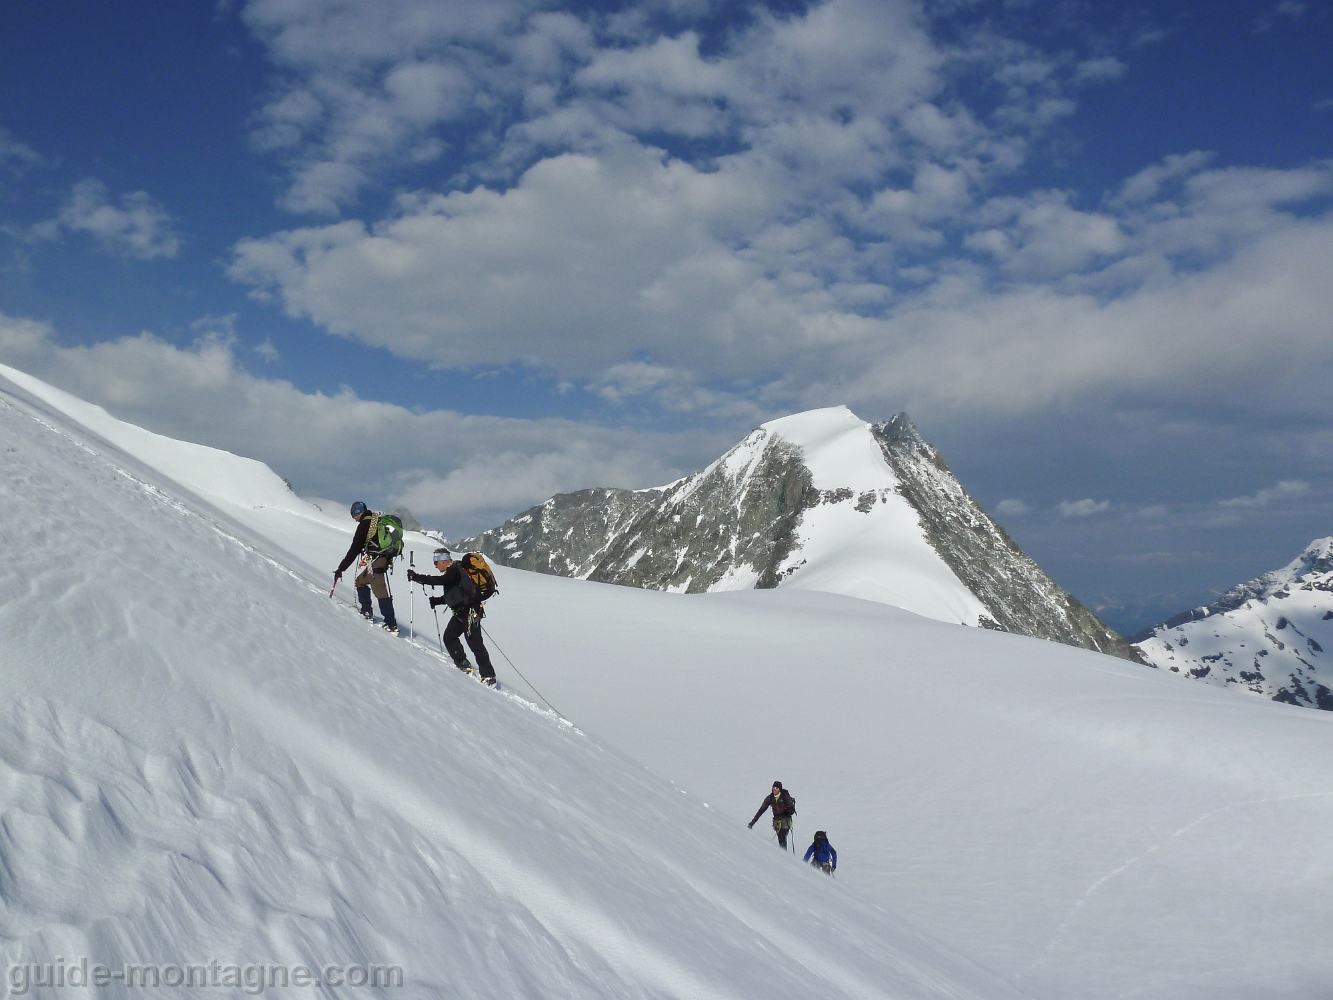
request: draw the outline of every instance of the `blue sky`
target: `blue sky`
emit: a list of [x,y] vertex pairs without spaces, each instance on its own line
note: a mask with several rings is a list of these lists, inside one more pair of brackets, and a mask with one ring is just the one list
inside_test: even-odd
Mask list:
[[403,503],[452,534],[488,526],[560,489],[661,483],[704,464],[765,418],[841,402],[868,420],[906,409],[967,486],[1049,572],[1121,629],[1130,631],[1293,557],[1310,538],[1333,533],[1333,9],[1328,2],[1146,3],[851,0],[745,6],[693,0],[563,6],[525,1],[242,0],[226,3],[0,4],[0,358],[157,430],[262,458],[308,494]]

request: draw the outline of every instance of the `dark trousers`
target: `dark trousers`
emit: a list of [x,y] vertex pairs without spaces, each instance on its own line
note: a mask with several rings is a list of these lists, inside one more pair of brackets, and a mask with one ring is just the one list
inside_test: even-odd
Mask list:
[[468,645],[476,659],[480,676],[484,678],[494,678],[495,674],[488,652],[484,646],[481,628],[479,621],[470,632],[467,627],[467,611],[465,608],[461,613],[452,615],[443,634],[443,644],[456,665],[466,668],[467,660],[460,638],[465,636]]

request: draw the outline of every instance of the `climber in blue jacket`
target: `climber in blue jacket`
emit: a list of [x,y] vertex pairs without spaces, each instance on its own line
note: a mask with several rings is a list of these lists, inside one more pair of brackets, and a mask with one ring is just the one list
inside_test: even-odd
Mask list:
[[836,870],[837,862],[837,853],[828,840],[825,831],[820,830],[815,832],[813,842],[805,853],[803,860],[811,863],[823,871],[831,875]]

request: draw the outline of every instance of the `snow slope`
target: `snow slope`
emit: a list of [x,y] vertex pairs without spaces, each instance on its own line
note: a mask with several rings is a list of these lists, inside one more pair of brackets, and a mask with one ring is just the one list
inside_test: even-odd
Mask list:
[[[1005,996],[1004,988],[942,952],[955,947],[1029,998],[1323,998],[1333,977],[1331,716],[1225,692],[1095,653],[1013,635],[940,623],[877,603],[794,589],[680,596],[503,569],[487,628],[509,658],[587,737],[459,677],[413,645],[370,631],[318,589],[347,542],[344,529],[309,530],[306,558],[272,565],[274,522],[211,508],[75,428],[93,455],[35,424],[3,459],[5,497],[51,522],[54,557],[29,584],[15,559],[6,560],[0,643],[12,699],[31,699],[4,730],[0,890],[8,954],[198,954],[401,958],[440,994],[478,996],[906,996],[946,981],[964,995]],[[774,777],[798,798],[797,843],[826,828],[841,858],[837,880],[824,880],[773,849],[766,823],[743,828]],[[172,532],[161,559],[126,558],[125,535],[148,511]],[[613,745],[675,782],[658,781],[626,764]],[[502,682],[522,689],[510,661],[495,657]],[[7,448],[20,412],[0,408]],[[916,938],[900,917],[922,926],[946,948]]]
[[[242,504],[202,499],[204,482],[226,490],[231,462],[198,471],[191,491],[12,383],[0,380],[0,498],[10,518],[0,568],[0,678],[6,705],[0,725],[0,947],[6,963],[237,963],[394,965],[402,969],[407,986],[372,991],[395,997],[990,997],[1006,989],[906,923],[809,869],[793,866],[720,813],[550,714],[466,679],[425,646],[389,637],[328,596],[318,566],[345,545],[346,533],[329,524],[307,560],[287,560],[266,538],[277,508],[293,530],[320,524],[298,507],[244,503],[273,497],[241,475]],[[184,477],[192,453],[168,448],[151,453],[169,463]],[[324,987],[327,996],[364,992]]]
[[1135,645],[1152,665],[1190,678],[1297,705],[1333,710],[1333,536],[1315,540],[1289,565],[1232,588],[1214,604],[1187,612],[1149,630]]

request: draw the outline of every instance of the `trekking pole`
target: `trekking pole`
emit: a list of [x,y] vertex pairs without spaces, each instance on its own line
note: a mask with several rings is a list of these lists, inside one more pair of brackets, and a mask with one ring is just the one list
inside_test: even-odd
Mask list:
[[438,609],[432,604],[432,610],[435,617],[436,628],[437,630],[437,638],[440,643],[440,650],[443,655],[445,651],[438,619]]
[[[409,637],[414,640],[414,618],[415,588],[411,586],[409,580],[410,596],[410,609],[409,632]],[[409,572],[414,572],[414,550],[409,550],[409,562],[410,568]]]
[[341,578],[341,574],[335,574],[335,577],[333,585],[329,593],[329,597],[333,599],[334,592]]

